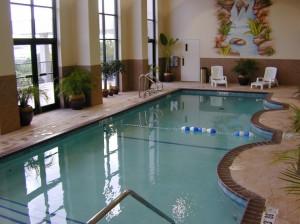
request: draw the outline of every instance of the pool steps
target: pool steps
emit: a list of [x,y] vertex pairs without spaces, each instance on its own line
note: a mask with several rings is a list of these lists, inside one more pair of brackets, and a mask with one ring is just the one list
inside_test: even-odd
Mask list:
[[95,224],[98,222],[108,213],[117,205],[123,201],[126,197],[131,196],[139,202],[145,206],[158,215],[163,218],[170,223],[175,224],[175,221],[167,215],[153,205],[143,198],[138,194],[132,190],[128,189],[129,190],[126,190],[122,193],[115,199],[111,202],[105,207],[90,219],[87,223],[88,224]]
[[84,222],[66,217],[58,214],[55,212],[51,212],[53,213],[43,211],[39,208],[34,208],[34,213],[32,208],[29,209],[27,204],[26,204],[3,197],[0,197],[0,223],[16,223],[20,224],[35,223],[73,223],[82,224],[86,223]]

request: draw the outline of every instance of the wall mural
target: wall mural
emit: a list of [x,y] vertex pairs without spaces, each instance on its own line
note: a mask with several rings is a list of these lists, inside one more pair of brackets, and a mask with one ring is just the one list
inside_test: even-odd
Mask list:
[[219,53],[224,56],[248,56],[252,55],[271,56],[275,54],[275,51],[273,47],[274,43],[271,37],[272,31],[268,19],[270,8],[272,4],[271,0],[216,0],[217,10],[217,18],[219,23],[218,34],[215,40],[215,46]]

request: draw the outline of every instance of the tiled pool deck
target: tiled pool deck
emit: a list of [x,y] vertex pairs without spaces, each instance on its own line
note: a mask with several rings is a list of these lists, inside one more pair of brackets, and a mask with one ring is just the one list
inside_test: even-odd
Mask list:
[[[269,130],[274,132],[272,141],[267,143],[260,143],[242,146],[235,149],[226,154],[218,166],[217,171],[221,185],[223,185],[225,190],[248,201],[248,205],[241,223],[260,223],[261,214],[265,206],[280,209],[275,223],[286,224],[294,224],[299,223],[299,204],[297,204],[294,196],[286,194],[281,188],[285,186],[285,182],[279,179],[280,173],[286,168],[284,164],[278,164],[270,165],[276,152],[281,152],[285,150],[295,148],[299,143],[299,139],[296,135],[286,134],[290,129],[291,123],[290,117],[292,113],[288,110],[267,111],[269,112],[257,113],[252,119],[253,124],[265,130]],[[0,136],[0,158],[30,146],[96,121],[154,98],[180,88],[188,88],[195,89],[258,92],[267,92],[271,93],[269,96],[270,100],[286,104],[293,104],[300,107],[300,101],[293,95],[297,91],[297,87],[284,86],[275,87],[270,89],[250,89],[250,86],[243,87],[238,85],[232,84],[227,88],[220,87],[214,88],[207,84],[202,84],[191,82],[174,82],[170,83],[164,83],[164,91],[153,94],[144,98],[139,98],[137,91],[121,93],[112,97],[104,98],[104,104],[97,106],[88,108],[78,111],[67,109],[60,109],[35,116],[30,126],[21,129],[12,133]]]

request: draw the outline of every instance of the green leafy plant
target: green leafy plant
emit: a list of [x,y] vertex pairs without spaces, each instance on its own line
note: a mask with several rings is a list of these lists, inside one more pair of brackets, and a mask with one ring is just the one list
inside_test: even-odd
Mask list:
[[266,51],[267,56],[271,56],[275,54],[277,52],[271,47],[269,47]]
[[236,65],[232,68],[232,71],[242,76],[246,77],[250,77],[252,75],[259,69],[257,61],[253,59],[242,59],[238,60]]
[[220,29],[219,27],[218,32],[224,36],[228,36],[230,33],[232,26],[232,22],[228,22],[226,23],[221,23],[220,25]]
[[300,84],[298,87],[298,90],[293,94],[297,95],[298,98],[300,98]]
[[[297,145],[299,146],[295,149],[288,150],[282,153],[276,155],[274,160],[273,163],[283,162],[284,163],[288,165],[288,168],[284,171],[280,173],[283,175],[278,178],[282,180],[283,180],[289,184],[285,187],[282,188],[289,194],[292,194],[297,196],[298,197],[297,201],[299,201],[300,199],[300,145]],[[291,130],[299,134],[300,130],[300,108],[296,106],[291,106],[290,108],[293,113],[292,117],[290,118],[294,121],[293,122]]]
[[219,48],[219,53],[223,56],[229,55],[227,54],[229,53],[231,49],[231,45],[229,45],[224,48]]
[[107,89],[107,79],[112,76],[114,76],[118,73],[124,73],[125,71],[125,66],[123,62],[119,60],[111,60],[113,61],[102,62],[101,64],[102,68],[102,72],[104,79],[104,89]]
[[262,38],[266,40],[270,40],[271,32],[272,34],[272,29],[270,27],[266,27],[268,28],[265,28],[262,34],[261,33]]
[[300,131],[300,108],[294,105],[292,105],[291,104],[290,109],[293,113],[292,117],[290,118],[293,120],[292,131],[297,132],[295,133],[299,133]]
[[94,86],[92,80],[92,74],[89,72],[85,70],[81,69],[77,67],[74,67],[69,75],[63,78],[59,84],[55,88],[59,95],[62,95],[69,99],[77,95],[85,95],[90,93]]
[[249,18],[248,21],[248,26],[250,30],[244,33],[245,34],[253,34],[255,36],[261,33],[263,29],[263,25],[261,21],[257,19],[255,19]]
[[164,33],[160,33],[160,41],[161,43],[164,47],[165,51],[166,63],[165,68],[165,72],[168,73],[170,72],[170,59],[172,52],[173,44],[174,46],[179,39],[177,37],[176,39],[172,38],[168,38]]
[[38,102],[40,97],[42,97],[46,100],[48,100],[48,97],[47,92],[48,91],[39,89],[38,86],[30,84],[29,82],[20,82],[17,89],[18,99],[20,107],[29,107],[28,101],[30,100],[28,99],[34,99],[35,102]]

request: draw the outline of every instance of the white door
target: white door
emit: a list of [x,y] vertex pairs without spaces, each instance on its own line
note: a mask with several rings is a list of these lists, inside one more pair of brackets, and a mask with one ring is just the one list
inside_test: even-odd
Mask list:
[[181,64],[181,81],[195,81],[200,82],[200,45],[199,40],[183,40],[182,43],[182,59]]

